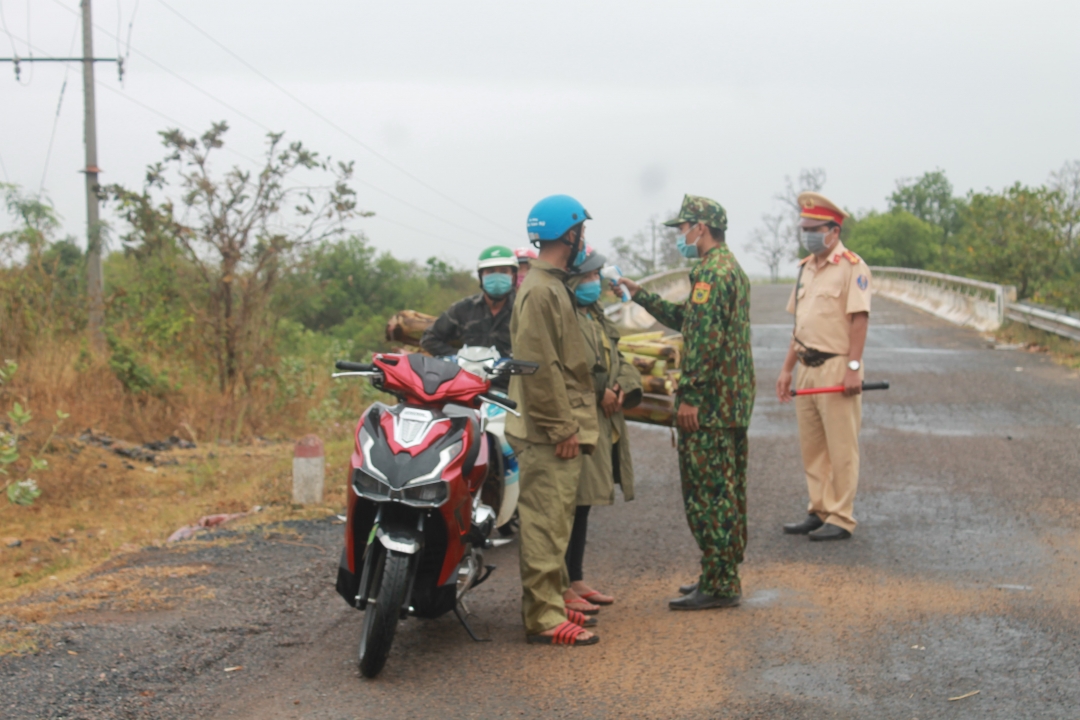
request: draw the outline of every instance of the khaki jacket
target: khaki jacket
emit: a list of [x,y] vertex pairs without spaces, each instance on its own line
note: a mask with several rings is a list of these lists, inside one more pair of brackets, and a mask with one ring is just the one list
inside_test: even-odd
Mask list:
[[[615,413],[609,418],[597,407],[599,433],[595,452],[584,459],[577,499],[577,505],[611,505],[615,498],[615,485],[619,484],[625,501],[634,499],[634,475],[625,419],[622,412]],[[606,389],[619,385],[625,394],[624,407],[629,408],[640,404],[642,397],[641,373],[630,363],[625,362],[618,350],[619,332],[604,315],[599,305],[595,304],[577,311],[577,319],[586,343],[586,356],[593,373],[596,402],[598,407]]]
[[575,307],[565,282],[568,276],[565,271],[541,260],[533,260],[529,273],[517,293],[511,320],[511,334],[514,359],[540,363],[539,370],[533,375],[515,376],[510,380],[509,395],[518,405],[519,417],[509,415],[505,433],[512,437],[540,444],[557,444],[577,433],[583,453],[590,453],[597,442],[598,422],[592,375],[586,357],[585,343],[577,323]]

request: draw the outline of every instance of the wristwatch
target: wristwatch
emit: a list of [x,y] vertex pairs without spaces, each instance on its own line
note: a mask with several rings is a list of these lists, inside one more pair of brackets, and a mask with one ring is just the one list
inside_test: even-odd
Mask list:
[[852,360],[847,363],[848,368],[853,371],[858,371],[861,367],[861,362],[858,360]]

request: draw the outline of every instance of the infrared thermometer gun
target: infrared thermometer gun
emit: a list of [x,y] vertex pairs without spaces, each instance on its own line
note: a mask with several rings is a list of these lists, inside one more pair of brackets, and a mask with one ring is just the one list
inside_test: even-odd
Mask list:
[[623,303],[631,301],[631,297],[628,290],[624,285],[620,285],[617,281],[623,275],[618,266],[610,265],[606,265],[600,271],[601,277],[609,281],[614,291],[618,293],[621,289],[621,295]]

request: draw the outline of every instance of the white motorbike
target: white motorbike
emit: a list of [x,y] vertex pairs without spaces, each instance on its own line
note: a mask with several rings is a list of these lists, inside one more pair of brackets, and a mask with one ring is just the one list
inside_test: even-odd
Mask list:
[[[485,487],[485,504],[498,509],[495,525],[503,536],[512,535],[514,531],[512,527],[520,491],[518,464],[513,450],[506,439],[505,430],[507,411],[489,402],[482,407],[482,430],[490,433],[496,437],[501,445],[503,466],[503,483],[501,488]],[[453,359],[462,369],[486,380],[491,380],[496,366],[504,360],[496,347],[463,346]],[[493,394],[501,394],[494,390]]]

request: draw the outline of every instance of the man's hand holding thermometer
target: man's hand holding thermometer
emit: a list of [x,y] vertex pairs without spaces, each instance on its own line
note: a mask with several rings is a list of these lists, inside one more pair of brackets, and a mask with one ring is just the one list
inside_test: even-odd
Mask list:
[[[641,286],[637,283],[621,274],[617,267],[610,266],[603,268],[601,273],[605,278],[609,279],[616,292],[621,292],[624,302],[627,302],[641,290]],[[618,274],[613,277],[604,273],[611,267]]]
[[600,269],[600,276],[609,281],[612,288],[616,293],[621,293],[622,301],[628,303],[631,299],[631,294],[625,286],[620,285],[619,281],[622,277],[622,273],[619,267],[615,265],[607,265]]

